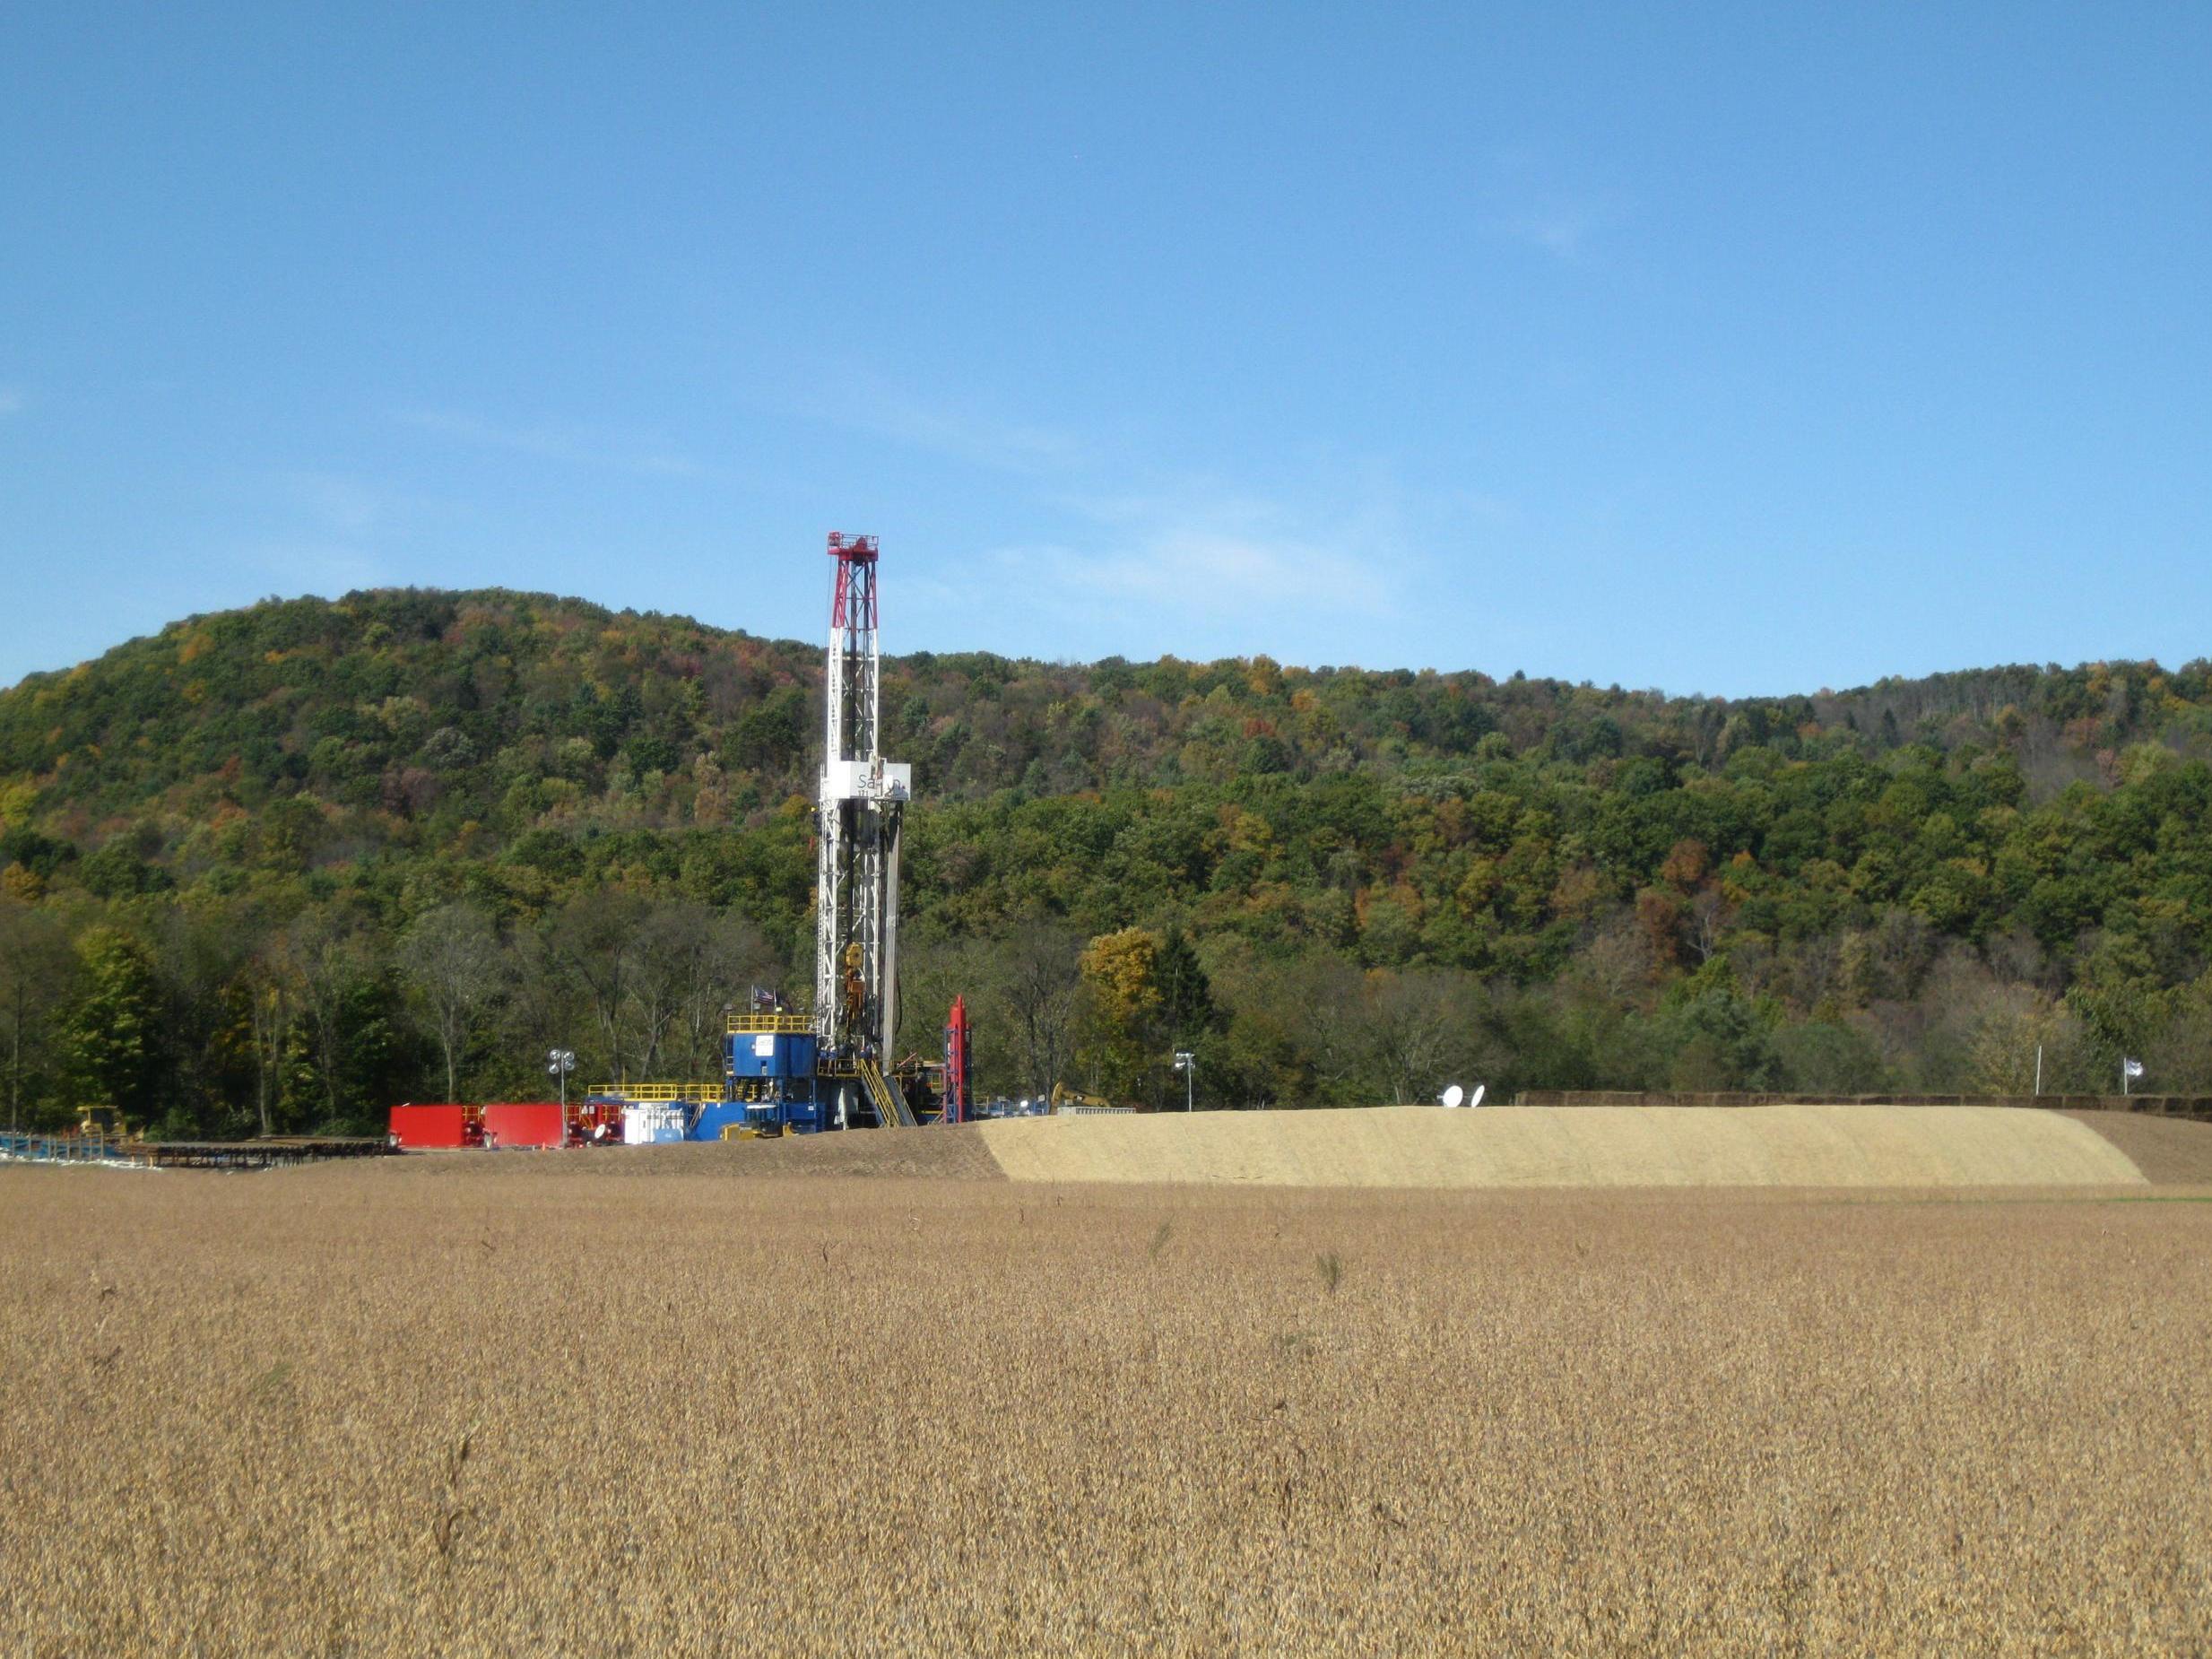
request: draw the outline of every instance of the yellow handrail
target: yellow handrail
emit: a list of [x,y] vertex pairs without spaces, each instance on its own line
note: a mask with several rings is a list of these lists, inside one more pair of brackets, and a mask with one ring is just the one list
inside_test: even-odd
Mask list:
[[809,1015],[791,1013],[733,1013],[726,1017],[725,1034],[811,1034],[814,1029],[812,1018]]
[[593,1086],[589,1092],[591,1098],[614,1099],[635,1102],[663,1102],[718,1100],[724,1097],[724,1083],[716,1081],[603,1083]]

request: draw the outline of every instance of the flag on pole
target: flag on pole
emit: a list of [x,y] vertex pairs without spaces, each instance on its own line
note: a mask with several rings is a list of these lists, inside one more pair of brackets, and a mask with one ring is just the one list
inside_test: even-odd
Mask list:
[[2126,1076],[2131,1080],[2139,1078],[2144,1075],[2144,1064],[2138,1060],[2131,1057],[2124,1059],[2124,1069]]

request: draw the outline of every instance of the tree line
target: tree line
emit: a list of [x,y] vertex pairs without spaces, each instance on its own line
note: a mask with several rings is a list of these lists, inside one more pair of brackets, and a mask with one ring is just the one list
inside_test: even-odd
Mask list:
[[[1227,662],[1064,664],[923,654],[886,663],[888,746],[915,762],[921,797],[908,819],[903,1047],[928,1051],[953,994],[968,995],[985,1089],[1019,1097],[1058,1084],[1158,1104],[1181,1096],[1167,1056],[1194,1051],[1201,1106],[1426,1099],[1448,1081],[1515,1086],[1983,1090],[2046,1087],[2110,1088],[2131,1055],[2158,1089],[2212,1090],[2212,674],[2203,664],[2007,669],[1736,703],[1537,681]],[[78,669],[0,691],[0,1005],[11,1112],[44,1122],[111,1099],[180,1134],[375,1125],[393,1099],[542,1095],[546,1049],[576,1049],[590,1081],[712,1073],[723,1009],[761,984],[802,998],[811,979],[811,773],[820,667],[812,647],[530,595],[403,593],[272,604],[184,622]]]

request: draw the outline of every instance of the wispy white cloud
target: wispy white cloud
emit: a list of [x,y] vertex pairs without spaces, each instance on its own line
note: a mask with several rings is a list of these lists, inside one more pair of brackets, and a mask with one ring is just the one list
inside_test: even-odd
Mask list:
[[1073,465],[1082,459],[1081,448],[1071,437],[1048,429],[995,421],[971,413],[906,404],[879,407],[870,412],[870,421],[883,435],[917,447],[1004,470],[1028,471]]
[[403,517],[404,501],[364,478],[338,471],[288,470],[243,475],[234,482],[239,507],[250,527],[230,546],[230,556],[238,568],[270,583],[273,591],[332,593],[380,585],[392,579],[386,555],[395,513]]
[[1081,467],[1092,458],[1089,447],[1071,433],[1045,425],[1009,419],[953,398],[922,396],[864,368],[847,365],[836,373],[819,376],[819,385],[837,387],[834,398],[809,389],[791,399],[796,413],[811,421],[993,470],[1031,475],[1047,475]]
[[248,545],[239,550],[240,562],[273,578],[281,593],[311,592],[330,595],[385,585],[390,578],[385,567],[371,550],[341,542],[280,539]]
[[1488,204],[1486,226],[1491,235],[1537,250],[1566,263],[1577,262],[1594,251],[1605,235],[1623,221],[1625,203],[1618,194],[1592,182],[1564,159],[1529,144],[1510,144],[1490,152],[1476,187]]
[[297,507],[326,534],[354,541],[373,532],[386,505],[381,492],[358,478],[342,473],[321,472],[299,472],[283,474],[283,481]]
[[1346,641],[1334,621],[1352,621],[1394,636],[1413,621],[1411,594],[1432,560],[1407,528],[1410,516],[1426,525],[1453,510],[1424,501],[1413,514],[1388,467],[1328,456],[1275,458],[1256,480],[1191,475],[1159,464],[1141,440],[1115,440],[981,410],[970,402],[916,395],[851,367],[824,379],[854,394],[833,404],[801,405],[801,413],[846,430],[1005,473],[1007,506],[1038,526],[1034,534],[985,546],[974,562],[930,578],[902,571],[902,595],[949,624],[972,625],[975,613],[1013,594],[1040,628],[1041,654],[1176,650],[1197,655],[1339,651]]
[[507,426],[464,413],[438,410],[403,410],[395,415],[402,423],[426,433],[476,447],[499,449],[564,464],[598,467],[650,476],[690,478],[703,475],[705,469],[688,457],[620,436],[578,427],[553,425],[529,427]]
[[1394,586],[1371,560],[1343,549],[1291,540],[1272,540],[1188,525],[1163,525],[1132,540],[1093,552],[1063,549],[1007,556],[1006,563],[1050,564],[1068,594],[1086,603],[1156,607],[1216,619],[1269,616],[1320,606],[1372,616],[1388,615],[1396,606]]
[[1073,502],[1061,538],[996,549],[985,561],[994,581],[1031,593],[1058,636],[1083,651],[1115,650],[1142,654],[1166,647],[1203,656],[1322,649],[1344,621],[1392,624],[1408,610],[1403,560],[1392,558],[1394,508],[1373,500],[1353,509],[1310,510],[1244,489],[1205,489],[1184,485],[1151,493],[1137,492]]
[[1594,238],[1609,225],[1612,216],[1602,207],[1592,202],[1558,202],[1504,217],[1495,221],[1497,233],[1566,261],[1575,261],[1583,256]]

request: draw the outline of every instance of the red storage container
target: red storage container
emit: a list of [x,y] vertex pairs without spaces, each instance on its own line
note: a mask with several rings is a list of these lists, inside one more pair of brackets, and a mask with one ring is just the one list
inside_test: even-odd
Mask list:
[[457,1148],[475,1143],[470,1125],[474,1107],[454,1104],[402,1104],[390,1108],[390,1132],[403,1150],[419,1150],[428,1148]]
[[485,1144],[499,1148],[564,1146],[567,1137],[564,1109],[559,1102],[486,1104],[481,1109]]

